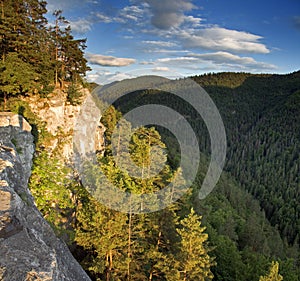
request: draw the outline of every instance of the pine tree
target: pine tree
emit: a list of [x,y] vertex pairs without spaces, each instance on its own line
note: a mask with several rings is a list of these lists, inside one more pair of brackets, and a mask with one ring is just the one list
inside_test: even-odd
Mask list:
[[189,281],[187,280],[195,281],[200,280],[198,281],[210,280],[214,278],[210,269],[214,264],[213,260],[208,254],[209,250],[210,250],[207,244],[208,236],[205,232],[205,227],[201,227],[201,216],[198,216],[192,208],[190,214],[185,218],[180,221],[179,226],[177,230],[181,238],[181,248],[178,254],[178,259],[179,263],[178,272],[177,279],[173,280],[178,280]]
[[10,52],[22,52],[26,46],[26,42],[28,33],[27,26],[27,20],[26,15],[27,13],[25,4],[23,0],[2,0],[1,3],[1,17],[0,32],[2,44],[1,52],[2,60],[5,60],[5,56]]
[[54,82],[57,87],[64,88],[64,82],[69,81],[76,84],[82,82],[82,78],[85,74],[90,69],[87,65],[87,61],[84,57],[84,51],[86,47],[86,39],[75,39],[72,35],[72,31],[69,23],[63,15],[61,10],[56,10],[53,14],[55,18],[55,25],[49,30],[52,36],[53,46],[53,55],[55,63],[55,75]]
[[270,267],[268,275],[260,277],[259,281],[279,281],[283,280],[283,278],[279,273],[279,263],[273,261]]
[[27,93],[35,91],[36,87],[36,83],[34,83],[34,77],[36,77],[36,74],[28,63],[26,63],[21,59],[19,57],[17,53],[9,53],[6,57],[5,61],[0,61],[0,92],[3,98],[4,102],[4,110],[6,110],[6,103],[9,96]]
[[[176,231],[176,212],[170,209],[155,213],[137,214],[132,210],[145,210],[143,206],[132,201],[132,208],[125,216],[103,206],[90,217],[83,216],[80,220],[88,224],[81,233],[77,232],[77,242],[89,252],[95,250],[98,246],[93,243],[105,242],[99,244],[102,249],[90,254],[87,260],[90,265],[89,269],[100,278],[108,280],[107,273],[114,280],[165,280],[166,276],[171,280],[176,271],[174,265],[176,261],[173,256],[177,248],[172,246],[174,241],[178,241],[178,235]],[[88,163],[85,170],[85,185],[97,199],[103,192],[110,193],[109,187],[105,186],[104,176],[114,185],[121,190],[136,194],[151,193],[160,189],[171,180],[173,173],[169,167],[165,168],[157,175],[151,177],[151,169],[156,169],[156,158],[150,155],[150,150],[157,145],[163,149],[164,146],[157,131],[153,129],[140,128],[134,133],[130,143],[120,142],[126,138],[130,139],[132,132],[130,124],[123,119],[120,127],[116,128],[112,139],[115,150],[114,158],[110,152],[106,152],[105,156],[99,158],[99,164]],[[120,164],[126,167],[129,160],[134,161],[142,177],[133,177],[124,169],[120,168]],[[116,204],[119,199],[109,195],[109,200],[106,205]],[[113,241],[113,234],[116,240],[114,243],[119,245],[118,249],[112,249],[109,241]],[[109,216],[118,224],[114,226],[106,220]],[[109,114],[109,122],[116,123],[116,119]],[[166,160],[166,155],[160,155],[157,161]],[[106,259],[115,261],[112,271],[110,264]],[[111,225],[107,231],[107,225]],[[117,230],[117,226],[122,228]]]
[[83,262],[84,267],[96,277],[100,278],[107,281],[112,280],[119,280],[125,276],[127,262],[126,249],[127,242],[126,221],[126,215],[109,209],[103,206],[93,199],[89,199],[89,201],[85,202],[78,213],[78,224],[76,230],[76,239],[77,244],[84,248],[87,254]]
[[18,58],[18,63],[25,67],[15,67],[13,75],[16,77],[25,75],[24,79],[17,79],[16,83],[9,82],[11,86],[22,88],[22,91],[15,91],[3,93],[6,94],[21,94],[26,93],[26,88],[22,82],[29,81],[34,88],[34,93],[41,92],[46,92],[51,79],[51,69],[50,56],[46,46],[49,37],[46,30],[47,21],[44,15],[46,12],[46,2],[37,0],[25,1],[11,1],[9,0],[1,3],[0,37],[2,65],[11,64],[11,57]]

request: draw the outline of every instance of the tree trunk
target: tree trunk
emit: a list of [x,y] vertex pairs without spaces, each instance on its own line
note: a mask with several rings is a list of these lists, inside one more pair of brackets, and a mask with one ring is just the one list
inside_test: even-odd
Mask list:
[[[109,281],[110,275],[109,269],[106,269],[106,281]],[[106,262],[109,263],[109,254],[106,254]]]
[[[131,243],[132,227],[132,213],[130,208],[129,216],[128,231],[128,252],[127,257],[128,255],[127,270],[127,281],[130,281],[131,277],[130,279],[130,266],[131,260],[130,262],[131,256]],[[131,203],[131,198],[130,200],[130,205]]]
[[4,111],[8,110],[7,109],[7,94],[8,93],[4,92]]

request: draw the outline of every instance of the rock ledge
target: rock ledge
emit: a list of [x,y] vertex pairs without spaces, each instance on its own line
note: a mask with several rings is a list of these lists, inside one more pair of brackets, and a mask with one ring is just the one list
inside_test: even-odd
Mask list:
[[21,116],[10,113],[0,113],[0,280],[7,281],[28,281],[32,280],[49,281],[89,281],[90,279],[71,254],[65,243],[58,239],[51,228],[47,223],[34,205],[34,201],[27,186],[32,164],[32,156],[34,151],[33,138],[30,132],[31,127]]

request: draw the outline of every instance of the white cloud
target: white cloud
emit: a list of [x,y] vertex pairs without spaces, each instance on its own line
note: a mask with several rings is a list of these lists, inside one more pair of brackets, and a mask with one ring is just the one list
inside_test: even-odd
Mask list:
[[184,18],[184,22],[190,24],[194,27],[198,27],[201,26],[201,22],[204,20],[201,18],[200,18],[189,15],[190,16],[185,16]]
[[99,74],[95,73],[93,74],[87,74],[87,80],[90,82],[96,82],[99,77]]
[[180,25],[184,20],[184,13],[191,10],[195,8],[191,0],[141,0],[141,2],[147,3],[152,14],[151,22],[156,28],[163,29],[168,29],[172,27],[176,27]]
[[101,85],[105,85],[116,81],[121,81],[125,79],[129,79],[135,77],[137,77],[136,76],[129,73],[115,72],[102,71],[98,71],[98,72],[88,75],[87,78],[89,82],[95,82]]
[[152,65],[156,64],[152,61],[143,61],[139,63],[141,64],[139,65]]
[[123,8],[113,12],[111,12],[108,14],[101,12],[96,12],[92,11],[91,14],[94,20],[94,22],[99,22],[108,24],[111,23],[118,23],[123,25],[123,26],[128,28],[129,27],[125,25],[129,23],[135,22],[136,25],[140,25],[139,24],[144,16],[145,11],[141,8],[137,6],[134,5],[130,6],[126,6]]
[[186,53],[191,52],[187,50],[167,49],[151,48],[153,49],[143,49],[143,52],[148,53],[153,53],[170,54],[175,54]]
[[90,53],[86,54],[86,57],[89,63],[96,65],[105,66],[113,66],[117,67],[126,66],[130,65],[136,62],[136,60],[131,58],[119,58],[111,56],[106,56],[98,54],[88,54]]
[[219,27],[210,27],[212,28],[197,29],[185,30],[177,31],[176,36],[182,43],[185,48],[199,48],[211,50],[229,51],[233,52],[246,53],[261,53],[265,54],[270,52],[268,48],[263,44],[258,41],[263,37],[242,31],[227,29]]
[[114,19],[115,22],[123,23],[123,24],[131,21],[135,22],[138,26],[139,25],[142,23],[143,23],[146,10],[141,7],[134,5],[130,5],[132,6],[127,6],[120,10],[118,14]]
[[134,39],[134,36],[125,35],[124,37],[123,35],[123,38],[129,40]]
[[155,67],[155,68],[151,70],[154,72],[166,72],[171,70],[167,67]]
[[201,61],[208,61],[214,64],[219,65],[236,65],[234,66],[253,68],[264,70],[269,70],[274,69],[277,67],[274,65],[257,61],[251,57],[242,57],[226,52],[214,52],[216,53],[196,54],[189,54],[189,57],[197,58]]
[[195,23],[196,25],[191,24],[195,18],[187,16],[185,22],[181,24],[181,26],[177,28],[171,28],[168,30],[143,28],[139,30],[142,33],[164,39],[164,41],[174,42],[184,50],[191,49],[211,50],[218,51],[224,51],[238,53],[253,53],[266,54],[271,53],[269,49],[262,41],[263,37],[252,33],[220,27],[216,25],[212,26],[208,24],[202,24],[199,19],[199,24]]
[[167,47],[173,47],[177,46],[177,44],[173,42],[165,41],[151,41],[147,40],[149,41],[142,41],[143,44],[152,45],[152,46]]
[[111,23],[113,20],[112,18],[108,16],[103,14],[103,13],[98,12],[93,15],[96,17],[96,21],[107,23]]
[[71,26],[72,30],[73,31],[80,34],[86,33],[86,32],[90,31],[92,26],[92,22],[86,19],[79,19],[75,21],[69,21],[69,22]]
[[[215,52],[213,53],[204,53],[206,54],[191,53],[185,56],[179,57],[170,57],[157,59],[156,61],[151,61],[151,63],[155,68],[153,69],[161,69],[168,68],[168,72],[175,71],[186,70],[190,70],[197,71],[202,70],[233,71],[241,71],[260,72],[271,71],[277,68],[275,65],[264,62],[257,61],[251,57],[243,57],[233,54],[226,52]],[[143,64],[147,64],[146,62]]]
[[128,17],[128,15],[130,19],[132,19],[136,21],[144,12],[140,7],[136,6],[127,6],[121,10],[120,14],[124,16],[124,17]]
[[188,63],[198,61],[198,58],[194,57],[190,57],[184,56],[186,57],[180,57],[166,58],[158,59],[157,62],[162,63],[175,64],[177,65],[181,63]]

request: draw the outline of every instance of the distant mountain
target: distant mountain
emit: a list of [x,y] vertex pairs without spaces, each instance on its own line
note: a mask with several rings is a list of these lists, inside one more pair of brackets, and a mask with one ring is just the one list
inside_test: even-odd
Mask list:
[[300,118],[300,71],[285,75],[254,75],[225,73],[196,77],[192,78],[206,89],[216,103],[223,117],[227,133],[229,147],[228,152],[226,170],[230,172],[243,187],[258,199],[268,218],[273,225],[277,225],[283,236],[287,238],[290,243],[294,242],[300,230]]
[[[249,192],[259,201],[261,206],[272,225],[278,227],[282,236],[291,244],[298,242],[300,229],[300,106],[300,71],[285,75],[272,74],[228,73],[208,74],[190,77],[207,91],[218,107],[225,125],[228,141],[227,159],[225,168],[245,190]],[[200,143],[201,150],[209,154],[210,142],[205,125],[193,108],[182,102],[178,102],[173,95],[152,90],[131,93],[114,104],[124,113],[135,106],[150,103],[164,104],[173,108],[185,116],[201,138]],[[160,128],[160,133],[176,147],[176,143],[171,141],[166,131]]]

